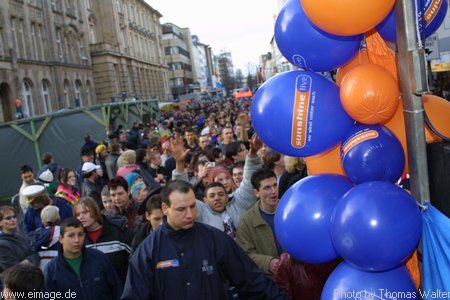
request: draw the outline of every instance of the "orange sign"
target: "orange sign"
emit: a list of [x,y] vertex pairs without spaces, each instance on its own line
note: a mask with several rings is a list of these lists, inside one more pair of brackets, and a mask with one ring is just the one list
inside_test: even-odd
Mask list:
[[379,135],[377,131],[373,130],[367,130],[369,131],[364,131],[357,134],[351,138],[343,145],[342,150],[342,156],[345,156],[352,148],[361,143],[367,140],[373,139],[378,137]]
[[308,119],[310,102],[310,98],[312,82],[312,78],[306,75],[297,76],[296,83],[295,98],[294,103],[292,121],[291,144],[293,147],[298,149],[303,148],[306,144],[307,140],[308,126]]

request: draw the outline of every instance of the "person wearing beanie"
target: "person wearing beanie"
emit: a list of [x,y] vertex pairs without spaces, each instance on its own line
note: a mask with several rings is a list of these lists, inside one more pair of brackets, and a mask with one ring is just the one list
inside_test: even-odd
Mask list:
[[132,199],[137,203],[139,203],[143,202],[146,198],[148,194],[148,190],[149,192],[147,185],[142,181],[138,181],[140,182],[136,182],[131,186],[130,191]]
[[58,185],[58,183],[59,182],[55,181],[55,178],[52,172],[48,169],[46,169],[46,170],[39,174],[38,179],[45,187],[47,192],[49,195],[53,195],[56,193]]
[[108,152],[107,148],[108,147],[103,144],[101,144],[97,146],[95,150],[97,157],[95,161],[97,165],[100,165],[102,169],[102,175],[100,179],[102,186],[107,184],[109,180],[106,164],[106,157],[108,156]]
[[32,246],[33,250],[39,254],[40,260],[40,266],[42,270],[44,270],[49,261],[54,258],[58,256],[58,250],[60,246],[58,239],[60,235],[60,229],[59,225],[60,221],[59,208],[52,205],[48,205],[42,209],[41,214],[41,218],[43,226],[29,233],[28,236]]

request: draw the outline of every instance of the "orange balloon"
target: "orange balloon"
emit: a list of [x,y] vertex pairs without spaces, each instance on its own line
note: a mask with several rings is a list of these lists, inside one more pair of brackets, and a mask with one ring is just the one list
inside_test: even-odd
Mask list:
[[302,7],[310,20],[321,29],[327,32],[335,35],[348,36],[364,33],[370,30],[380,23],[388,14],[394,5],[395,0],[310,0],[301,0]]
[[405,123],[403,111],[403,104],[404,103],[400,102],[394,115],[384,126],[386,127],[393,132],[393,133],[399,140],[402,146],[404,152],[405,158],[405,166],[404,173],[408,173],[409,171],[408,160],[408,155],[406,135]]
[[341,144],[339,143],[337,146],[323,153],[308,157],[304,158],[306,163],[308,172],[309,175],[329,173],[342,175],[346,176],[341,164],[340,153],[340,148]]
[[367,50],[366,48],[363,48],[346,64],[338,69],[337,71],[336,78],[336,83],[339,87],[340,86],[345,76],[349,71],[358,66],[362,64],[365,64],[370,62]]
[[[433,95],[423,95],[422,99],[425,110],[430,121],[433,126],[438,132],[447,137],[450,137],[450,102],[440,97]],[[427,125],[425,128],[425,136],[427,143],[441,141],[441,139],[430,130]]]
[[355,120],[364,124],[374,124],[383,123],[389,120],[394,115],[399,104],[400,94],[396,80],[391,74],[382,67],[372,63],[368,63],[356,67],[347,73],[341,85],[340,92],[341,103],[348,114]]

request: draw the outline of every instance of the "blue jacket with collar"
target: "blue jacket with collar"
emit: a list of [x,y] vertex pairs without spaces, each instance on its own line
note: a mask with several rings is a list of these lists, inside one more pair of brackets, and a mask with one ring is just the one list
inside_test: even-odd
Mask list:
[[115,300],[120,298],[121,292],[121,284],[118,276],[108,258],[100,251],[83,247],[83,255],[80,270],[80,278],[63,257],[62,249],[59,251],[59,255],[47,264],[44,274],[45,276],[45,282],[44,293],[49,295],[53,292],[59,292],[65,299],[90,300]]
[[132,257],[130,263],[122,300],[153,299],[193,299],[198,300],[205,299],[228,299],[228,286],[234,286],[242,299],[287,299],[286,295],[281,293],[277,285],[273,283],[270,277],[264,275],[258,268],[233,240],[221,231],[208,225],[196,222],[192,228],[186,230],[182,229],[175,231],[166,222],[162,225],[142,242]]

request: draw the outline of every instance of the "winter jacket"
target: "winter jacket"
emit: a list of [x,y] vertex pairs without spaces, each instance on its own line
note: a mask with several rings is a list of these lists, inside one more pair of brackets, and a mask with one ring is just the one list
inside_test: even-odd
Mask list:
[[33,251],[37,252],[40,258],[40,266],[42,270],[44,270],[49,261],[56,257],[58,255],[58,251],[61,246],[59,242],[60,230],[60,226],[54,226],[50,227],[45,228],[41,227],[29,233],[28,235]]
[[[78,276],[65,259],[61,250],[56,258],[49,262],[44,273],[45,281],[44,294],[50,294],[53,292],[60,292],[66,298],[81,300],[115,300],[120,298],[121,292],[121,283],[111,263],[104,253],[94,249],[83,248],[83,254],[80,270],[80,276]],[[70,296],[65,295],[70,291]]]
[[[17,233],[12,234],[12,235],[0,232],[0,273],[12,266],[18,264],[22,261],[26,259],[34,264],[39,265],[39,257],[37,253],[33,251],[32,247],[31,247],[27,238]],[[2,287],[2,283],[0,279],[0,287]]]
[[72,206],[77,202],[80,197],[80,193],[79,193],[78,189],[77,189],[73,187],[66,187],[61,184],[57,187],[57,189],[55,195],[65,200]]
[[208,225],[195,222],[192,228],[185,230],[174,230],[165,222],[147,238],[143,242],[131,259],[122,300],[157,299],[176,299],[215,300],[228,299],[228,283],[236,287],[242,299],[287,299],[286,295],[282,293],[269,277],[265,276],[232,239],[222,232]]
[[132,251],[135,251],[137,248],[145,239],[152,231],[152,228],[150,223],[145,223],[135,234],[131,244]]
[[263,220],[259,207],[260,201],[258,201],[253,206],[243,217],[237,229],[237,234],[236,241],[250,257],[265,273],[269,274],[269,264],[272,259],[278,257],[278,253],[276,245],[275,237],[269,225]]
[[131,248],[129,245],[126,234],[117,226],[112,223],[105,217],[104,220],[102,231],[100,235],[95,244],[92,241],[89,237],[89,235],[86,235],[85,244],[87,248],[96,249],[104,253],[109,258],[121,281],[123,286],[125,282],[128,265],[129,256],[131,252]]

